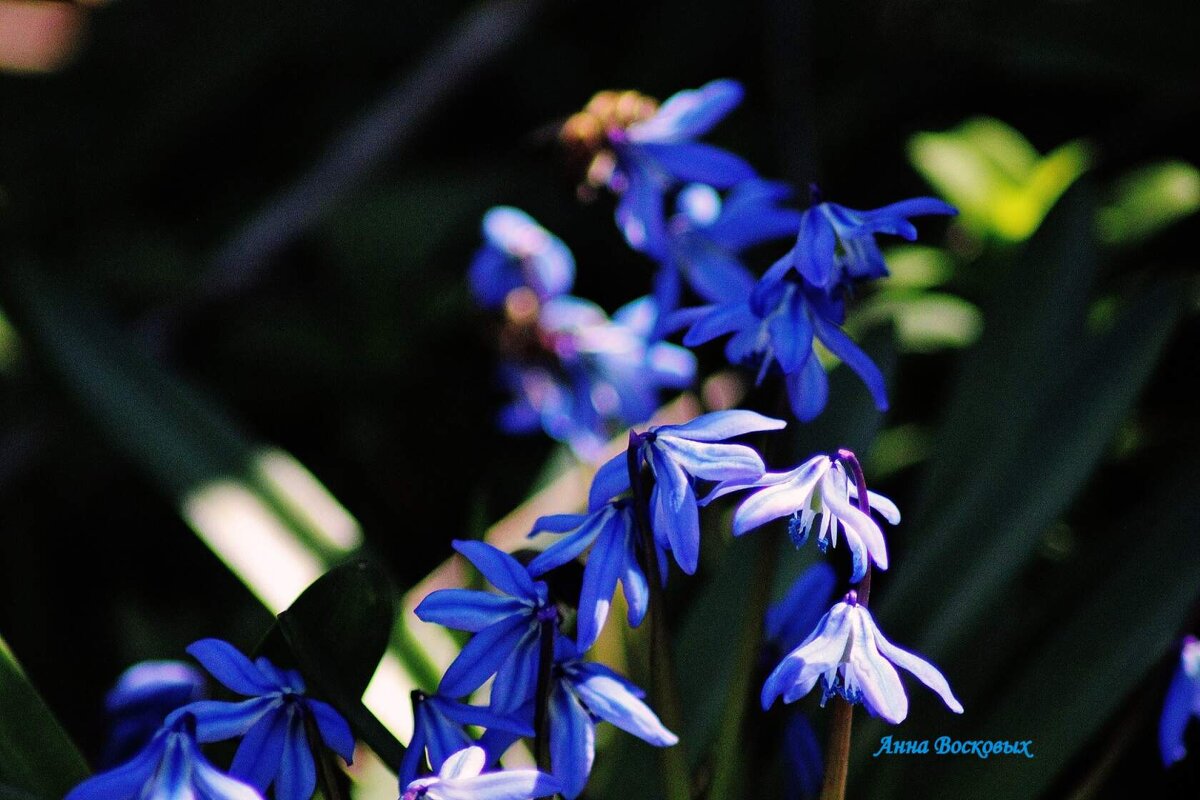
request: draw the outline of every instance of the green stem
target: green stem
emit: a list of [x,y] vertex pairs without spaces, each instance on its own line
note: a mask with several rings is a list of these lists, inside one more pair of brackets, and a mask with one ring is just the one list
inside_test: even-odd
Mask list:
[[535,744],[534,753],[537,765],[543,772],[550,772],[549,740],[550,736],[549,711],[549,704],[552,685],[551,681],[554,658],[554,637],[557,624],[555,620],[542,620],[540,630],[540,640],[539,667],[537,680],[535,718]]
[[752,540],[757,549],[750,587],[750,594],[742,611],[743,623],[735,655],[734,673],[714,750],[714,770],[709,796],[713,800],[746,796],[744,791],[735,785],[742,755],[745,751],[743,729],[749,706],[757,700],[750,700],[752,682],[762,646],[763,623],[770,598],[771,588],[778,559],[777,535],[773,529]]

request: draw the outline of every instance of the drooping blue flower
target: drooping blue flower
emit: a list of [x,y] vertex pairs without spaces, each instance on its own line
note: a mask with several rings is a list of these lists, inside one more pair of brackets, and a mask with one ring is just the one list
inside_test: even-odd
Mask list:
[[106,696],[105,707],[109,726],[102,764],[110,766],[126,761],[152,738],[170,713],[182,706],[202,698],[206,692],[203,675],[193,667],[183,662],[164,661],[144,661],[127,668]]
[[[698,566],[700,530],[694,484],[697,479],[711,481],[754,480],[763,474],[765,467],[757,452],[745,445],[722,443],[727,439],[750,433],[784,428],[786,423],[745,409],[707,413],[685,424],[652,426],[642,434],[630,433],[630,446],[638,465],[646,463],[654,479],[649,506],[654,539],[659,549],[671,552],[684,573],[693,574]],[[590,506],[595,508],[607,500],[630,490],[627,452],[616,456],[598,470],[590,491]]]
[[264,800],[255,788],[220,772],[205,759],[195,739],[196,721],[190,713],[175,714],[154,736],[140,753],[126,764],[88,779],[69,792],[64,800],[179,800],[184,797],[199,800]]
[[553,777],[534,770],[511,770],[482,774],[488,760],[487,755],[481,748],[472,746],[457,752],[446,759],[436,776],[419,778],[406,785],[401,800],[515,800],[525,800],[552,795],[560,791],[559,782]]
[[754,281],[740,261],[740,254],[746,249],[771,240],[793,236],[802,218],[799,211],[779,207],[778,203],[791,196],[791,189],[785,184],[755,178],[739,183],[722,199],[716,190],[705,184],[691,184],[680,190],[677,199],[678,212],[668,222],[669,258],[661,265],[655,279],[655,296],[662,314],[658,332],[665,332],[669,316],[678,308],[683,282],[705,301],[718,302],[732,292],[748,295]]
[[535,522],[531,536],[544,531],[569,534],[549,547],[529,564],[530,573],[536,577],[571,561],[580,556],[588,547],[592,548],[585,567],[578,607],[576,644],[580,652],[586,651],[596,640],[605,623],[618,580],[622,583],[628,607],[628,622],[633,627],[640,625],[648,609],[649,587],[639,557],[641,547],[631,499],[623,498],[603,505],[587,514],[566,514],[543,517]]
[[[729,492],[752,488],[758,489],[745,500],[733,516],[733,534],[739,536],[772,520],[790,515],[789,532],[797,548],[804,544],[816,520],[820,518],[817,540],[822,550],[837,545],[839,529],[843,534],[853,560],[852,582],[862,581],[868,562],[885,571],[888,564],[886,544],[880,527],[854,504],[858,497],[856,482],[848,479],[845,468],[837,458],[822,454],[810,459],[791,471],[780,473],[766,473],[754,481],[734,480],[722,482],[700,504],[706,504]],[[894,525],[900,522],[900,512],[893,502],[884,496],[868,491],[870,507]]]
[[[414,716],[413,733],[400,768],[398,777],[401,788],[407,786],[423,771],[426,760],[434,772],[439,771],[450,756],[475,743],[462,726],[469,725],[508,732],[520,736],[534,736],[534,730],[530,724],[514,717],[496,715],[487,709],[469,705],[445,697],[414,691],[412,699]],[[502,754],[489,752],[489,764]]]
[[682,342],[690,348],[720,337],[732,334],[724,350],[729,363],[757,369],[756,383],[761,383],[774,368],[783,374],[792,410],[800,421],[812,421],[824,408],[828,398],[828,380],[823,367],[813,348],[815,339],[840,358],[864,381],[879,411],[888,407],[884,377],[876,365],[840,328],[845,318],[844,303],[840,297],[832,297],[798,279],[769,280],[765,277],[748,291],[746,279],[737,285],[730,283],[729,293],[718,302],[676,314],[675,324],[691,325]]
[[753,168],[739,157],[716,147],[693,141],[705,134],[739,104],[743,95],[742,86],[733,80],[715,80],[695,90],[682,91],[667,99],[651,118],[635,123],[624,129],[617,128],[607,131],[607,138],[617,161],[608,182],[610,188],[620,196],[616,211],[617,223],[631,247],[662,261],[667,256],[667,241],[664,217],[664,194],[681,183],[702,183],[722,190],[755,176]]
[[570,291],[575,277],[575,264],[573,256],[565,244],[524,212],[513,207],[501,206],[492,208],[484,215],[482,227],[485,243],[475,254],[469,272],[469,281],[472,291],[481,306],[492,309],[501,307],[511,291],[522,287],[531,288],[539,301],[544,302]]
[[310,800],[317,783],[316,765],[307,734],[307,725],[312,722],[324,744],[343,758],[347,764],[352,763],[354,738],[349,726],[340,714],[327,704],[307,696],[305,682],[297,671],[277,667],[264,656],[252,661],[227,642],[216,639],[204,639],[194,643],[186,650],[219,682],[231,691],[250,698],[241,702],[201,701],[183,707],[168,718],[168,723],[184,714],[195,715],[198,742],[212,742],[242,737],[229,772],[264,792],[273,783],[275,800]]
[[824,754],[808,715],[794,707],[784,723],[782,742],[782,753],[787,777],[784,782],[784,797],[788,800],[809,800],[818,796],[824,774]]
[[958,210],[943,201],[928,196],[904,200],[875,210],[858,211],[830,202],[818,202],[804,212],[796,244],[791,252],[777,263],[763,279],[774,283],[793,268],[808,284],[831,293],[852,282],[883,277],[889,273],[875,238],[876,234],[892,234],[910,241],[917,239],[917,231],[910,221],[909,217],[931,215],[956,215]]
[[1159,746],[1164,765],[1168,767],[1186,757],[1187,753],[1184,741],[1185,730],[1193,717],[1200,717],[1200,642],[1195,637],[1186,636],[1182,645],[1179,665],[1174,674],[1166,695],[1159,727]]
[[551,737],[550,748],[553,773],[562,785],[561,792],[568,800],[572,800],[583,791],[592,767],[595,745],[595,725],[597,721],[606,721],[654,746],[664,747],[676,745],[678,737],[663,726],[656,714],[643,702],[645,692],[604,665],[583,661],[569,641],[560,640],[549,709]]
[[544,625],[557,626],[557,608],[551,603],[547,585],[541,581],[534,581],[527,569],[511,556],[484,542],[455,540],[453,547],[471,562],[489,582],[504,594],[462,589],[442,589],[429,594],[415,609],[416,615],[424,621],[475,634],[443,675],[438,693],[446,697],[462,697],[476,690],[492,675],[496,675],[491,692],[490,710],[494,715],[513,715],[534,692],[538,672],[540,635]]
[[953,694],[943,675],[929,662],[892,644],[880,632],[868,610],[857,603],[857,593],[852,590],[823,616],[815,629],[802,644],[786,656],[768,677],[763,687],[761,697],[763,708],[769,708],[781,694],[785,703],[791,703],[808,694],[820,680],[823,693],[822,704],[835,694],[852,703],[862,702],[871,714],[894,724],[901,722],[907,716],[908,700],[895,667],[904,668],[940,696],[945,704],[955,713],[963,713],[963,708]]

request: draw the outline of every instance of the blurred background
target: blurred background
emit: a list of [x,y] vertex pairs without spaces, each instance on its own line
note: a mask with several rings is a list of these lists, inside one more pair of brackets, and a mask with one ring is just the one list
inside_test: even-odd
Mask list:
[[[893,409],[882,418],[870,411],[861,386],[836,372],[830,410],[795,447],[851,445],[866,454],[869,479],[909,514],[892,539],[894,568],[877,587],[881,626],[942,666],[969,711],[957,720],[923,696],[899,736],[1033,740],[1037,760],[860,759],[850,796],[1089,797],[1168,796],[1197,784],[1196,759],[1164,772],[1155,747],[1157,717],[1183,632],[1200,632],[1200,431],[1192,392],[1200,336],[1195,248],[1200,156],[1200,7],[1194,3],[772,0],[660,2],[224,0],[122,1],[96,8],[0,0],[0,632],[83,752],[100,752],[103,693],[124,666],[143,658],[173,658],[202,635],[252,643],[295,590],[271,584],[273,568],[310,578],[360,544],[409,588],[445,560],[450,539],[480,535],[570,462],[546,437],[504,437],[492,423],[503,400],[487,316],[475,310],[464,281],[483,211],[499,203],[521,206],[573,247],[579,265],[576,292],[611,310],[648,290],[652,264],[624,246],[607,197],[582,205],[555,140],[557,126],[599,89],[630,87],[660,98],[722,76],[743,81],[747,100],[710,138],[776,177],[858,209],[935,193],[963,210],[952,226],[929,225],[929,246],[893,250],[894,276],[851,312],[853,331],[890,370]],[[17,6],[73,12],[46,53],[32,52]],[[860,727],[864,750],[883,730]]]

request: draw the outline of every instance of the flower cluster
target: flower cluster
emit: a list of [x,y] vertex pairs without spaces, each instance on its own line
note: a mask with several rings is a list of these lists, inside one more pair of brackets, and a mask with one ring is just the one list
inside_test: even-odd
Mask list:
[[645,296],[619,309],[611,318],[597,304],[568,294],[574,282],[574,259],[565,245],[526,214],[514,208],[500,207],[489,210],[484,219],[485,244],[474,257],[469,276],[473,293],[482,307],[503,311],[505,320],[499,341],[505,358],[500,373],[514,400],[500,413],[500,425],[506,432],[519,433],[541,429],[555,439],[568,443],[583,459],[595,458],[619,425],[643,422],[656,410],[662,390],[690,387],[697,369],[693,355],[681,347],[651,338],[660,318],[654,299]]

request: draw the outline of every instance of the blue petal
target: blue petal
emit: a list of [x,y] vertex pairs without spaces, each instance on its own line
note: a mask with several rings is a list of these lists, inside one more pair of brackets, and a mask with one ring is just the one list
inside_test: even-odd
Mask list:
[[572,681],[575,690],[592,713],[621,729],[655,746],[670,746],[678,743],[678,737],[666,728],[650,708],[635,693],[630,691],[628,682],[601,665],[589,664],[577,674],[578,679]]
[[739,209],[734,213],[727,202],[726,208],[728,211],[715,223],[705,231],[715,241],[735,252],[766,242],[795,236],[800,226],[802,217],[801,212],[790,209],[769,209],[753,208]]
[[726,188],[756,175],[755,171],[744,159],[720,148],[708,144],[679,142],[681,143],[646,143],[639,145],[643,152],[663,169],[679,181],[704,183],[717,188]]
[[423,621],[462,631],[478,632],[508,617],[528,610],[528,605],[517,599],[474,590],[460,589],[442,589],[429,593],[413,611]]
[[221,640],[210,638],[197,641],[187,648],[187,652],[199,661],[218,681],[231,690],[243,695],[254,696],[266,694],[277,691],[281,688],[266,676],[243,654],[230,644]]
[[655,477],[655,483],[651,498],[653,523],[656,539],[660,540],[664,537],[669,544],[677,562],[686,574],[694,574],[698,565],[700,533],[696,501],[690,482],[678,464],[663,455],[659,448],[651,448],[653,470]]
[[491,309],[498,308],[503,304],[507,294],[522,284],[520,273],[511,258],[505,253],[489,245],[484,245],[476,253],[469,267],[468,280],[471,291],[480,306]]
[[1176,671],[1168,688],[1159,725],[1159,747],[1164,766],[1168,767],[1184,758],[1187,754],[1184,739],[1184,734],[1190,719],[1195,687],[1181,666]]
[[878,368],[858,346],[836,326],[824,319],[819,315],[812,315],[815,332],[820,341],[832,352],[844,361],[862,380],[870,392],[878,410],[886,411],[888,407],[884,377]]
[[399,768],[398,777],[400,786],[405,787],[424,770],[425,764],[426,730],[419,718],[414,721],[414,730]]
[[726,252],[707,247],[691,254],[686,272],[688,283],[699,296],[709,302],[721,302],[729,298],[744,298],[749,296],[756,282],[751,274],[737,258]]
[[485,542],[479,541],[455,540],[451,546],[469,560],[490,583],[504,593],[535,603],[539,597],[533,581],[525,567],[510,555]]
[[581,652],[587,650],[597,639],[607,617],[617,581],[625,569],[626,545],[620,522],[616,517],[610,517],[597,538],[585,568],[578,606],[577,627],[577,646]]
[[289,714],[282,708],[261,718],[247,733],[238,748],[230,768],[230,774],[251,784],[263,792],[279,772],[288,733]]
[[430,800],[526,800],[530,798],[551,796],[560,791],[560,783],[552,777],[533,770],[507,770],[479,775],[475,777],[440,780],[429,789],[427,796]]
[[530,626],[530,618],[526,616],[515,616],[478,632],[465,646],[443,675],[439,688],[439,694],[455,698],[465,696],[481,686],[485,680],[498,670]]
[[347,721],[331,706],[318,700],[308,699],[304,703],[312,714],[321,737],[326,746],[342,757],[348,766],[352,763],[355,746],[355,738]]
[[594,476],[589,493],[589,511],[596,511],[614,497],[630,491],[629,472],[627,457],[627,453],[622,451],[601,466]]
[[655,181],[639,167],[634,167],[629,173],[629,185],[618,202],[615,213],[616,221],[631,248],[643,252],[660,261],[665,260],[667,239],[663,217],[663,205],[662,190]]
[[540,660],[540,627],[530,627],[498,669],[492,686],[489,707],[493,713],[501,715],[513,714],[525,704],[536,692]]
[[199,800],[262,800],[262,795],[255,789],[249,785],[223,774],[206,761],[198,752],[193,751],[192,770],[192,781],[197,791]]
[[667,327],[670,315],[678,309],[682,290],[679,271],[675,266],[668,263],[660,266],[654,275],[653,284],[653,300],[660,313],[657,317],[656,326],[652,331],[654,339],[659,339],[667,333]]
[[555,687],[549,707],[551,729],[554,733],[550,740],[551,759],[554,777],[561,783],[563,796],[570,800],[581,794],[586,785],[594,757],[594,725],[589,714],[576,697],[560,681]]
[[687,347],[695,347],[718,337],[737,331],[757,327],[759,320],[745,303],[707,307],[711,310],[695,322],[682,339]]
[[768,324],[774,355],[784,373],[791,373],[799,370],[811,355],[813,331],[803,298],[794,292],[789,295],[786,308],[772,317]]
[[210,701],[199,701],[179,709],[168,717],[164,724],[168,726],[175,722],[181,714],[192,714],[196,721],[196,739],[203,743],[221,741],[244,735],[263,715],[278,707],[281,702],[277,694],[236,702]]
[[825,407],[828,397],[828,381],[825,371],[815,354],[811,353],[802,368],[786,376],[786,386],[792,411],[801,422],[809,422],[816,418]]
[[790,770],[790,780],[786,781],[788,790],[787,800],[800,800],[816,797],[819,792],[824,772],[823,754],[815,733],[806,715],[798,711],[792,711],[784,726],[783,745],[784,760]]
[[160,734],[134,758],[125,764],[114,769],[97,775],[84,781],[67,794],[64,800],[138,800],[144,787],[151,779],[157,770],[163,757],[166,734]]
[[636,139],[643,141],[668,141],[703,136],[741,102],[744,92],[740,83],[730,79],[717,79],[697,89],[679,91],[667,99],[651,119],[631,126],[630,134]]
[[806,211],[803,216],[795,250],[796,255],[795,266],[802,277],[814,286],[827,289],[835,283],[838,277],[835,260],[837,241],[835,231],[831,223],[818,206]]
[[628,606],[628,621],[631,627],[639,627],[647,612],[649,601],[649,590],[647,578],[639,562],[638,548],[632,531],[624,535],[626,552],[625,559],[626,568],[621,578],[624,593]]
[[765,634],[767,639],[775,643],[784,651],[790,651],[799,645],[815,628],[817,623],[828,608],[830,598],[836,584],[836,573],[828,563],[819,562],[806,570],[793,584],[784,598],[769,608],[765,620]]
[[309,746],[303,721],[300,715],[293,714],[290,721],[280,767],[275,784],[275,800],[311,800],[317,783],[315,760]]
[[659,449],[687,473],[696,478],[715,481],[745,479],[753,479],[761,476],[766,468],[757,452],[748,446],[700,441],[698,442],[673,436],[660,436],[654,446]]
[[907,217],[930,215],[957,215],[957,209],[939,199],[930,197],[919,197],[904,200],[873,210],[862,213],[865,225],[875,232],[902,235],[910,239],[915,238],[906,234]]
[[523,719],[520,714],[498,715],[488,709],[470,705],[439,696],[428,697],[426,702],[434,707],[447,718],[464,725],[473,725],[489,729],[500,729],[526,736],[533,736],[535,732],[531,724]]
[[560,540],[533,559],[527,567],[533,576],[539,576],[574,560],[594,541],[607,521],[614,517],[611,505],[585,518],[577,531]]
[[785,421],[767,417],[756,412],[745,410],[727,410],[704,414],[684,424],[659,426],[653,429],[659,436],[671,436],[698,442],[717,442],[749,433],[780,429],[786,426]]

